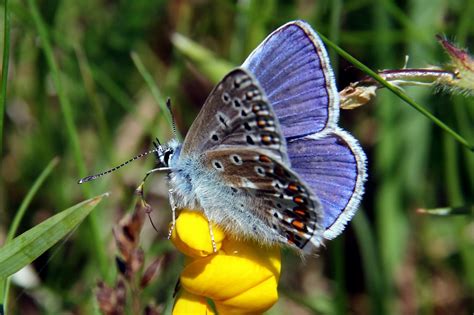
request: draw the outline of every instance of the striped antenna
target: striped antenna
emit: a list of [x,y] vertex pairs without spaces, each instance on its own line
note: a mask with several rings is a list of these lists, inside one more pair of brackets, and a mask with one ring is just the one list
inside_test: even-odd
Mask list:
[[102,172],[98,174],[88,176],[83,178],[78,181],[78,184],[80,184],[91,181],[110,173],[113,172],[129,163],[148,155],[159,151],[159,147],[157,146],[152,150],[142,153],[119,165],[106,171]]
[[176,123],[175,119],[171,106],[171,100],[168,96],[166,103],[168,110],[171,116],[172,122],[172,127],[173,133],[176,139],[177,138],[178,138]]

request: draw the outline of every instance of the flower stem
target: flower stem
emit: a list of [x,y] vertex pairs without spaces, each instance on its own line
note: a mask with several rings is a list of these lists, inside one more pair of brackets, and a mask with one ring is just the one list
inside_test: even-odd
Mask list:
[[471,151],[474,151],[474,145],[470,144],[465,138],[460,135],[439,119],[432,114],[426,109],[422,106],[417,103],[409,97],[401,90],[395,85],[391,84],[380,75],[366,66],[341,48],[332,42],[323,35],[318,33],[321,38],[325,44],[332,48],[339,54],[344,58],[353,64],[383,86],[385,87],[404,101],[429,119],[435,124],[449,134],[460,143],[464,146]]

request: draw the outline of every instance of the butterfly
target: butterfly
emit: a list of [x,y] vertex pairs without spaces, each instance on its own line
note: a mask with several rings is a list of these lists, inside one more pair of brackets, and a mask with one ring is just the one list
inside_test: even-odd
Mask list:
[[361,200],[366,173],[366,157],[356,139],[337,125],[339,114],[339,101],[333,73],[324,46],[316,33],[307,22],[298,20],[287,23],[270,34],[249,56],[241,66],[227,74],[212,90],[182,143],[174,140],[165,145],[156,144],[157,170],[168,170],[171,206],[173,210],[173,223],[175,209],[187,208],[202,212],[212,222],[224,229],[226,233],[241,239],[252,239],[267,245],[285,245],[308,252],[321,245],[324,239],[331,239],[340,234],[357,209]]
[[339,115],[339,101],[333,73],[323,44],[310,25],[302,21],[293,21],[282,26],[268,36],[250,55],[241,66],[227,74],[209,95],[182,144],[174,141],[159,154],[159,165],[170,169],[169,185],[175,207],[197,209],[203,212],[208,219],[236,237],[254,239],[264,244],[287,244],[305,250],[320,246],[322,240],[336,237],[355,213],[363,193],[363,184],[366,176],[365,155],[356,140],[348,133],[337,126]]

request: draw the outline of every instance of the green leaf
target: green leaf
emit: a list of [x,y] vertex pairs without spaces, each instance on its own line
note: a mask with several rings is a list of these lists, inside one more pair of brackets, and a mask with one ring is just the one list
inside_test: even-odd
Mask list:
[[[171,115],[165,104],[165,102],[158,88],[158,87],[149,71],[146,68],[139,56],[136,52],[131,52],[131,57],[137,69],[141,75],[148,86],[150,90],[155,101],[161,109],[161,113],[165,118],[170,126],[171,128],[173,125],[173,123]],[[180,134],[178,137],[181,138]]]
[[[4,118],[4,114],[6,106],[7,82],[8,82],[9,62],[10,40],[10,19],[8,9],[8,2],[9,1],[5,0],[4,5],[4,25],[3,52],[1,78],[0,111],[0,156],[2,155],[3,149],[3,140]],[[0,166],[1,164],[1,158],[0,160]]]
[[0,278],[8,277],[30,263],[55,244],[62,238],[73,230],[95,207],[108,194],[106,193],[82,202],[59,213],[46,220],[17,237],[0,249]]
[[[42,172],[36,180],[32,186],[23,200],[19,208],[16,212],[13,220],[9,227],[8,233],[5,242],[5,244],[9,243],[14,237],[17,231],[18,227],[28,208],[32,200],[39,189],[43,184],[52,171],[57,165],[59,163],[59,159],[55,156]],[[6,306],[8,299],[9,283],[6,279],[0,278],[0,301],[4,301],[4,305]],[[0,312],[1,315],[1,309]]]

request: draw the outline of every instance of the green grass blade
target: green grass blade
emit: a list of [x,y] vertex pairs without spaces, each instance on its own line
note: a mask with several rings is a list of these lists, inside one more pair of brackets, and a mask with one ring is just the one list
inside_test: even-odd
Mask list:
[[411,37],[424,44],[429,44],[432,39],[428,33],[418,27],[403,10],[397,5],[395,1],[382,0],[380,3],[388,13],[406,29]]
[[[72,107],[62,83],[60,70],[54,56],[47,27],[39,11],[37,4],[35,0],[28,0],[27,2],[33,22],[38,33],[48,66],[51,72],[52,79],[57,92],[62,113],[66,127],[66,134],[72,149],[74,158],[81,177],[86,175],[86,169],[82,152],[80,146],[78,133],[74,121]],[[90,232],[95,245],[92,249],[97,260],[102,274],[106,277],[109,269],[100,238],[101,232],[99,222],[93,213],[88,220]],[[91,196],[90,190],[86,186],[82,186],[86,196]]]
[[[27,209],[31,202],[31,201],[36,194],[39,189],[55,167],[56,167],[59,162],[59,158],[55,157],[50,161],[46,167],[39,176],[34,183],[23,200],[9,228],[5,243],[5,245],[9,243],[12,240],[16,233],[19,225],[26,212]],[[5,309],[7,303],[9,288],[9,282],[4,279],[0,278],[0,301],[4,301]]]
[[[8,80],[9,57],[10,45],[10,22],[8,8],[8,0],[5,0],[4,5],[4,42],[2,64],[2,68],[0,105],[0,161],[2,160],[1,158],[3,150],[3,136],[4,120],[4,116],[6,105],[7,82]],[[1,167],[1,161],[0,164]]]
[[46,179],[59,162],[59,158],[55,157],[49,163],[40,175],[36,180],[31,188],[23,200],[17,212],[16,213],[8,232],[6,240],[6,243],[8,243],[12,240],[25,213],[31,201],[35,195]]
[[471,151],[474,151],[474,145],[469,143],[467,140],[452,129],[439,119],[432,114],[426,109],[417,103],[409,97],[401,90],[397,87],[391,84],[384,79],[374,71],[369,68],[338,46],[331,41],[322,34],[318,33],[319,35],[326,45],[334,49],[339,54],[344,58],[350,62],[355,66],[378,82],[400,98],[419,112],[425,116],[442,129],[449,134],[460,143],[464,146]]
[[[3,144],[4,114],[5,114],[7,94],[7,87],[9,67],[10,38],[10,20],[8,8],[8,0],[4,0],[4,30],[3,47],[2,66],[1,83],[0,106],[0,169],[2,168]],[[5,293],[8,288],[2,279],[0,279],[0,313],[3,313],[3,306],[1,305],[4,300]],[[3,187],[2,179],[0,179],[0,187]],[[8,237],[6,241],[8,241]]]
[[110,137],[108,130],[109,130],[107,122],[106,115],[104,111],[104,107],[101,102],[100,98],[97,92],[95,83],[88,59],[85,52],[81,46],[76,44],[74,45],[74,49],[78,63],[80,72],[84,85],[86,93],[90,101],[94,115],[93,116],[96,121],[99,131],[99,135],[108,158],[110,159],[111,151],[110,153],[110,148],[107,144],[111,142]]
[[61,239],[76,228],[104,197],[109,195],[106,193],[82,202],[59,213],[32,228],[14,239],[0,249],[0,278],[5,278],[11,275],[30,263],[39,256],[54,245]]
[[357,237],[357,241],[361,252],[361,256],[363,261],[364,275],[370,297],[372,301],[371,305],[372,309],[371,314],[386,314],[383,301],[385,287],[383,283],[384,280],[376,247],[376,243],[374,238],[374,234],[371,228],[365,212],[360,209],[353,219],[352,224]]
[[[166,106],[166,103],[157,87],[155,82],[151,74],[147,70],[140,58],[138,54],[132,51],[131,57],[137,69],[141,75],[148,86],[156,103],[158,104],[161,110],[161,113],[165,118],[170,126],[171,128],[173,125],[172,118]],[[182,137],[178,134],[178,138]],[[176,130],[177,133],[180,131]]]
[[51,74],[54,84],[56,88],[63,117],[65,121],[67,136],[73,150],[75,159],[81,176],[85,176],[86,170],[81,150],[80,149],[78,134],[74,122],[71,104],[67,96],[63,86],[59,67],[55,59],[49,37],[48,31],[39,11],[35,0],[28,0],[29,9],[36,28],[39,34],[39,38],[41,39],[41,43]]
[[128,113],[133,113],[133,101],[129,95],[121,89],[109,75],[97,66],[91,65],[91,69],[94,80],[96,80],[97,84],[119,105]]

